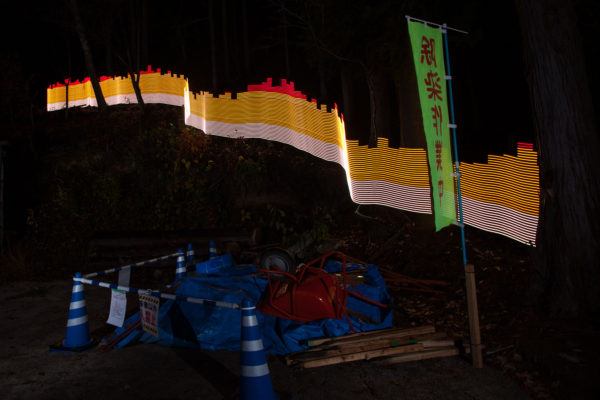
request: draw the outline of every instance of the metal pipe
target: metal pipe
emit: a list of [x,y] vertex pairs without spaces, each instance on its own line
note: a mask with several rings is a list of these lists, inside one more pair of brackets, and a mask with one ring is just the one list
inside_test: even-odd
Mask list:
[[427,25],[435,26],[440,28],[449,29],[453,31],[460,32],[458,33],[468,34],[468,32],[454,28],[448,27],[445,23],[441,25],[439,24],[424,20],[416,18],[406,15],[406,19],[410,22],[411,20],[423,23]]
[[451,119],[451,124],[455,162],[459,210],[459,221],[460,225],[462,250],[463,261],[463,265],[467,265],[466,245],[464,228],[464,224],[462,202],[460,178],[460,174],[458,150],[457,144],[455,116],[454,110],[451,72],[450,65],[448,44],[447,35],[447,27],[444,23],[441,28],[444,40],[445,57],[448,80],[449,99]]

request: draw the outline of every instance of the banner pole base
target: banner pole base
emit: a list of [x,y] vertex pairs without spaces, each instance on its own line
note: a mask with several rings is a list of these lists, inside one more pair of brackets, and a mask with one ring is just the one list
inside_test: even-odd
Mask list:
[[476,285],[474,269],[474,264],[465,264],[466,293],[467,301],[470,335],[470,339],[472,363],[475,368],[483,368],[483,363],[482,350],[480,334],[479,318],[477,302]]

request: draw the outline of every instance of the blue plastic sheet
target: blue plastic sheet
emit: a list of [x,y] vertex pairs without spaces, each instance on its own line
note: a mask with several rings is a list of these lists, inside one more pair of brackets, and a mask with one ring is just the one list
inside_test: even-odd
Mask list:
[[[116,347],[122,347],[135,342],[154,343],[170,346],[198,347],[209,350],[240,350],[241,311],[237,310],[193,303],[167,300],[161,303],[159,314],[159,336],[155,337],[138,329],[125,337]],[[240,304],[245,297],[257,304],[269,281],[254,274],[255,266],[235,266],[222,264],[220,269],[213,271],[213,275],[198,275],[185,277],[180,281],[175,293],[182,295]],[[352,333],[347,319],[327,319],[305,323],[263,314],[257,310],[257,318],[260,326],[265,352],[273,354],[286,354],[307,349],[306,341],[315,338],[340,336]],[[383,308],[349,295],[347,305],[352,326],[356,332],[387,328],[392,326],[393,313],[391,307]],[[383,279],[374,265],[361,266],[367,270],[364,274],[364,283],[349,287],[350,291],[358,292],[368,298],[387,305],[391,305],[391,297],[388,293]],[[330,272],[339,272],[341,264],[329,261],[324,268]],[[117,329],[116,335],[140,318],[137,314],[128,319],[123,328]],[[347,271],[360,266],[347,264]]]

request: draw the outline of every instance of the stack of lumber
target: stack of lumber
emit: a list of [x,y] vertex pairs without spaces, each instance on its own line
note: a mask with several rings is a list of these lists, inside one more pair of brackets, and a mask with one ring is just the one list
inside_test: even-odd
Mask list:
[[406,329],[395,328],[357,333],[334,338],[325,338],[308,341],[309,348],[303,351],[290,354],[286,356],[286,365],[297,365],[306,368],[310,368],[330,365],[361,360],[380,358],[383,363],[398,363],[440,357],[459,355],[459,349],[455,345],[455,341],[442,332],[435,332],[434,326],[424,326]]

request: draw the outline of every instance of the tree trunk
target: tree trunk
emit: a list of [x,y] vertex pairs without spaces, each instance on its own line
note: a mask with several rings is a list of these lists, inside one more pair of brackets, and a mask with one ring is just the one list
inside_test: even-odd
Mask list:
[[85,62],[97,102],[100,111],[104,111],[107,107],[107,105],[101,90],[90,48],[85,35],[83,26],[78,7],[77,0],[69,0],[70,8],[74,22],[75,27],[79,37],[84,55]]
[[[395,94],[393,91],[393,84],[390,80],[389,75],[385,70],[377,69],[372,76],[374,88],[374,93],[376,109],[375,120],[377,137],[391,139],[394,134],[397,134],[397,125],[395,117],[397,113]],[[397,142],[394,138],[393,143]]]
[[222,8],[221,7],[222,17],[222,27],[223,49],[223,57],[222,57],[224,68],[224,81],[226,86],[231,84],[230,63],[229,40],[228,23],[227,0],[221,0]]
[[369,132],[368,147],[377,147],[377,130],[376,125],[377,105],[375,96],[375,86],[373,74],[373,71],[364,66],[369,93],[370,117],[370,127]]
[[144,102],[139,85],[139,82],[141,75],[139,70],[137,71],[130,70],[130,76],[132,84],[136,97],[141,114],[144,114]]
[[68,120],[69,116],[69,90],[70,82],[72,71],[72,63],[71,52],[70,37],[68,34],[66,39],[67,49],[67,76],[68,78],[65,83],[65,120]]
[[600,282],[599,251],[600,202],[598,194],[600,168],[595,164],[600,158],[600,149],[584,62],[583,48],[577,28],[576,16],[570,2],[559,0],[516,0],[524,46],[523,47],[527,75],[534,114],[541,169],[540,185],[541,193],[541,206],[536,248],[537,293],[545,296],[551,312],[556,316],[575,317],[599,312],[600,300],[598,286]]
[[319,57],[318,61],[319,83],[319,101],[322,103],[329,104],[327,85],[327,76],[325,68],[325,61],[322,54]]
[[[240,28],[239,6],[238,2],[235,1],[230,3],[230,23],[231,28],[230,32],[231,40],[230,48],[231,74],[231,81],[232,89],[236,91],[239,89],[240,78],[242,74],[242,68],[243,70],[241,59],[242,57],[240,47],[241,40],[239,26]],[[242,82],[247,83],[244,79]]]
[[110,33],[106,33],[105,54],[105,71],[107,76],[111,76],[112,77],[114,75],[113,70],[113,60],[112,56],[113,52],[111,41]]
[[209,0],[209,22],[211,59],[212,73],[212,88],[214,92],[218,92],[218,74],[217,70],[216,49],[215,21],[214,12],[214,7],[213,0]]
[[417,85],[416,74],[412,54],[412,49],[407,30],[402,40],[401,47],[402,51],[405,56],[398,67],[398,72],[395,79],[396,97],[398,102],[399,128],[400,135],[399,144],[401,147],[414,148],[426,148],[426,142],[424,133],[423,122]]
[[366,68],[367,80],[369,91],[370,117],[370,126],[368,143],[369,147],[377,147],[377,137],[382,137],[389,138],[392,127],[391,103],[394,102],[390,92],[391,88],[386,72],[375,66],[370,66]]
[[142,0],[140,7],[141,7],[141,14],[140,31],[141,29],[140,38],[140,65],[145,68],[149,63],[149,52],[148,15],[148,0]]
[[288,25],[285,12],[283,15],[283,22],[282,26],[283,34],[284,54],[285,70],[285,75],[288,80],[292,79],[291,78],[290,58],[289,56],[288,31]]
[[248,28],[247,5],[247,0],[242,0],[242,30],[243,40],[242,38],[243,46],[244,72],[244,76],[243,79],[246,80],[248,79],[250,70],[250,53],[248,35]]
[[341,81],[342,101],[341,108],[343,113],[347,139],[355,139],[357,135],[356,134],[355,124],[356,108],[354,105],[355,88],[354,83],[352,80],[348,65],[342,62],[341,67],[341,75],[340,73]]
[[140,65],[142,50],[143,21],[144,15],[143,4],[139,4],[134,0],[130,0],[130,18],[129,23],[130,35],[129,46],[126,51],[127,51],[128,68],[132,84],[139,108],[141,113],[144,114],[144,103],[139,85],[141,65]]

